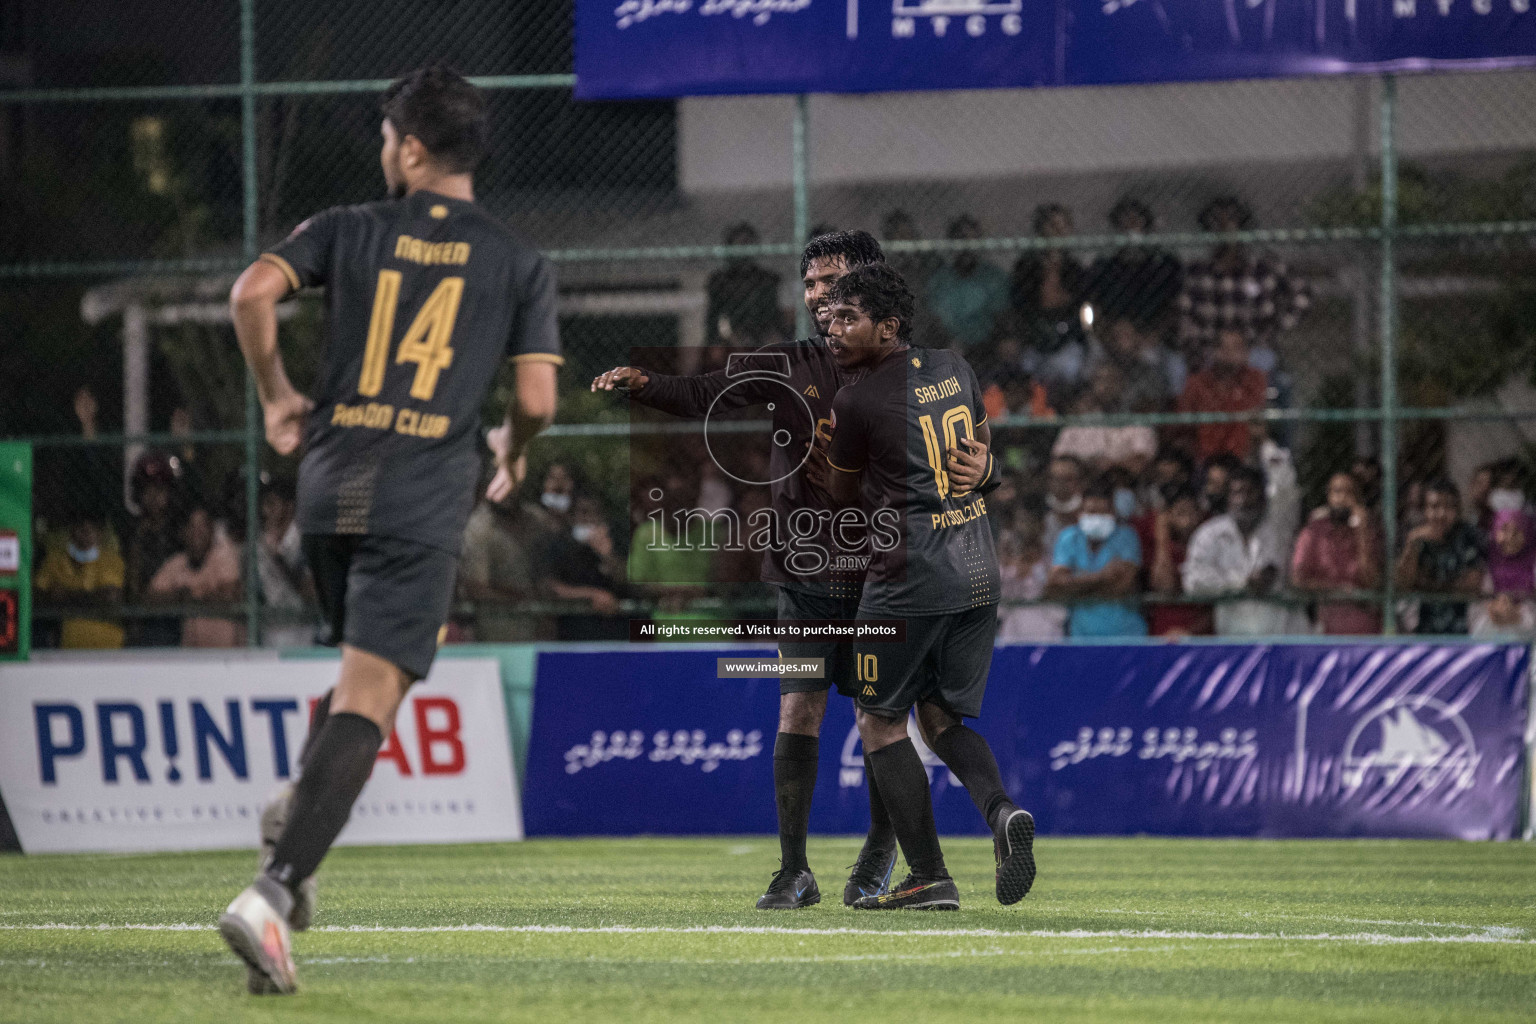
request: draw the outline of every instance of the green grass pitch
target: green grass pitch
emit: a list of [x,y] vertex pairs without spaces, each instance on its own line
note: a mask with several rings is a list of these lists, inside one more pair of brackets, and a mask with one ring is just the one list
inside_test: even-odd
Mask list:
[[1000,908],[991,894],[991,844],[951,838],[945,847],[963,899],[959,913],[856,912],[840,905],[841,887],[858,845],[851,839],[814,839],[810,850],[825,902],[800,912],[764,913],[751,908],[778,858],[774,840],[750,838],[543,841],[491,846],[340,849],[322,868],[319,920],[294,940],[301,990],[294,998],[248,997],[242,968],[211,927],[226,901],[250,878],[252,854],[0,857],[0,1021],[442,1021],[463,1024],[484,1021],[940,1021],[1464,1021],[1536,1019],[1536,847],[1523,843],[1380,842],[1284,842],[1044,838],[1038,845],[1041,873],[1035,891],[1015,908]]

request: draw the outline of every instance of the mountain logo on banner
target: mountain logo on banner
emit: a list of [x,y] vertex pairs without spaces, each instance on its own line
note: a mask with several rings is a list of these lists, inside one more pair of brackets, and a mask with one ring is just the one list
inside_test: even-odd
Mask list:
[[1373,776],[1381,776],[1390,787],[1413,774],[1412,784],[1431,790],[1448,780],[1456,791],[1471,789],[1480,759],[1472,733],[1460,715],[1444,703],[1426,696],[1391,699],[1362,718],[1355,726],[1346,741],[1344,755],[1345,783],[1356,788]]
[[[840,757],[839,789],[857,788],[865,784],[864,771],[864,755],[856,723],[849,730],[845,738]],[[934,783],[936,770],[943,769],[949,785],[958,787],[962,784],[947,768],[941,758],[925,743],[917,727],[915,719],[909,716],[907,724],[908,735],[919,755],[930,783]]]

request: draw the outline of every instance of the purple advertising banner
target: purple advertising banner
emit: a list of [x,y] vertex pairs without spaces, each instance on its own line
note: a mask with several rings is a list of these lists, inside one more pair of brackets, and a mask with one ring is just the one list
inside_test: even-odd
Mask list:
[[612,99],[736,93],[843,92],[1115,84],[1435,69],[1482,69],[1536,64],[1536,15],[1529,0],[1029,0],[652,0],[577,0],[575,54],[578,99]]
[[[1358,836],[1505,839],[1517,834],[1523,790],[1530,650],[1513,644],[1337,644],[998,647],[982,716],[972,725],[992,743],[1009,792],[1034,813],[1043,833],[1304,837]],[[540,654],[525,798],[528,834],[767,833],[775,831],[771,760],[777,713],[777,682],[716,679],[716,657],[772,652],[631,649]],[[823,729],[811,827],[818,833],[860,833],[868,826],[868,797],[850,701],[833,695]],[[984,834],[985,828],[963,788],[919,740],[931,777],[936,819],[945,834]]]

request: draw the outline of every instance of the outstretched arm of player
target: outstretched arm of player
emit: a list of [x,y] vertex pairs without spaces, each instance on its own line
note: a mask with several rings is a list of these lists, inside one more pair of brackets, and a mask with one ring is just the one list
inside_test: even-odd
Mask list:
[[278,345],[276,305],[290,290],[290,281],[279,267],[265,259],[250,264],[237,280],[230,294],[231,316],[239,345],[255,380],[258,395],[263,407],[267,440],[280,455],[288,455],[298,449],[301,440],[304,418],[314,404],[293,387],[286,373]]
[[508,497],[521,481],[526,471],[526,449],[531,440],[553,421],[557,405],[556,364],[541,359],[517,362],[514,396],[509,406],[505,425],[505,443],[497,446],[498,470],[487,489],[487,498],[499,502]]
[[771,400],[776,385],[772,376],[767,374],[729,376],[725,370],[682,376],[656,373],[632,366],[623,366],[606,372],[593,379],[592,391],[619,391],[643,405],[671,415],[687,418],[706,417],[712,409],[734,409]]

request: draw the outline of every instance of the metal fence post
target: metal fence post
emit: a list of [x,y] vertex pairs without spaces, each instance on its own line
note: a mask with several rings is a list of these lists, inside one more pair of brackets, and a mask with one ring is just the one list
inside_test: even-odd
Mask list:
[[1383,547],[1383,630],[1388,636],[1396,633],[1395,600],[1395,556],[1397,541],[1397,518],[1398,400],[1396,362],[1396,272],[1394,246],[1397,227],[1397,160],[1395,134],[1396,84],[1394,75],[1385,75],[1382,80],[1383,88],[1380,107],[1381,173],[1381,271],[1380,294],[1381,419]]
[[[247,263],[258,256],[258,198],[256,128],[255,0],[241,0],[240,12],[241,66],[243,236],[242,252]],[[259,646],[261,626],[258,563],[260,538],[259,505],[261,419],[253,375],[247,369],[244,395],[246,531],[244,589],[248,646]]]
[[[796,97],[793,121],[793,228],[794,242],[797,247],[806,244],[809,227],[808,165],[808,96],[800,93]],[[795,333],[798,338],[810,337],[812,329],[809,313],[803,302],[795,302]]]

